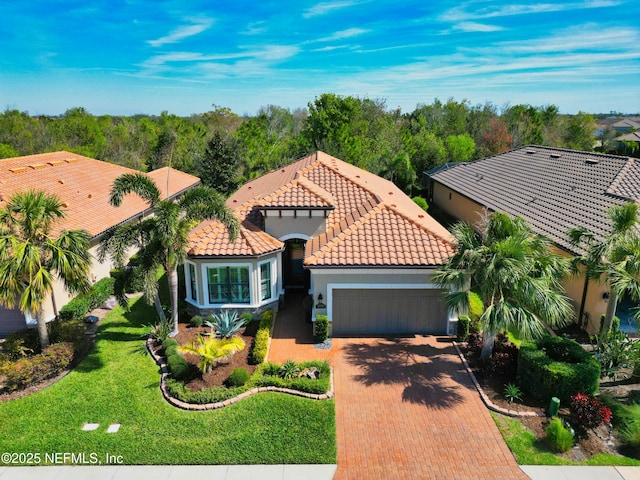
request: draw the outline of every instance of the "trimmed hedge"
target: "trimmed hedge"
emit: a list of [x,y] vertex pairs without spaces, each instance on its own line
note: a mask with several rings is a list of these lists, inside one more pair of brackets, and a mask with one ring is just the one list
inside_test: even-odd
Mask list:
[[98,307],[113,295],[115,279],[110,277],[106,277],[94,284],[88,291],[77,296],[64,306],[60,310],[58,315],[61,320],[78,320],[83,319],[86,314],[92,310]]
[[596,359],[573,340],[555,336],[548,336],[534,342],[524,343],[520,346],[518,361],[518,382],[528,394],[541,401],[548,402],[554,396],[568,402],[573,395],[580,393],[594,394],[598,390],[600,374],[600,365]]
[[180,354],[176,352],[167,358],[167,365],[168,369],[173,377],[178,380],[187,378],[192,370],[191,366],[186,361]]
[[301,372],[307,368],[316,367],[320,372],[320,376],[317,380],[301,377],[297,377],[289,379],[282,378],[276,374],[280,369],[280,365],[270,363],[266,363],[259,366],[254,373],[253,385],[262,387],[273,386],[283,388],[288,388],[304,392],[315,394],[324,394],[330,389],[330,367],[327,361],[310,361],[297,364]]
[[469,316],[465,315],[461,315],[458,317],[457,328],[457,341],[462,342],[466,341],[469,335],[470,320]]
[[324,314],[317,314],[315,324],[315,336],[317,341],[321,343],[325,341],[328,337],[328,328],[329,330],[328,321],[328,316]]
[[261,316],[259,327],[254,339],[253,347],[250,358],[252,364],[259,364],[265,361],[268,351],[269,341],[273,324],[274,316],[273,310],[266,310]]
[[10,390],[15,390],[20,388],[24,388],[32,384],[40,382],[56,375],[62,371],[73,361],[74,351],[73,345],[69,343],[58,343],[49,346],[40,354],[22,358],[14,362],[5,365],[2,372],[5,376],[5,386]]

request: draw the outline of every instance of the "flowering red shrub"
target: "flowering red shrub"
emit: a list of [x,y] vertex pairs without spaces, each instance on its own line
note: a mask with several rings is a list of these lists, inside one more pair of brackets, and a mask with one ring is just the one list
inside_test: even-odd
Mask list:
[[611,420],[612,414],[610,409],[604,405],[596,398],[590,395],[579,393],[571,397],[571,408],[575,417],[580,425],[585,428],[594,428],[602,424],[609,424]]

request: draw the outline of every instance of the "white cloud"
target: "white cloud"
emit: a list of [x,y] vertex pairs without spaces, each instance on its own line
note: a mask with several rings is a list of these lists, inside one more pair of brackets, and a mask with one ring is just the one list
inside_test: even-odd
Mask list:
[[458,30],[466,32],[492,32],[504,30],[502,27],[491,25],[484,24],[473,22],[461,22],[453,27],[454,30]]
[[186,38],[197,35],[209,29],[213,23],[213,20],[209,19],[193,19],[191,25],[180,26],[167,35],[155,40],[149,40],[147,43],[154,47],[162,46],[168,44],[176,43]]
[[325,15],[337,10],[357,5],[364,2],[358,1],[353,1],[347,0],[343,1],[339,0],[338,1],[326,2],[319,3],[310,8],[303,13],[304,18],[308,18],[316,16]]
[[240,32],[240,34],[247,35],[258,35],[263,33],[267,31],[267,26],[266,28],[267,23],[264,21],[257,21],[259,22],[254,22],[247,25],[246,29]]
[[499,5],[491,6],[472,10],[473,3],[469,2],[465,4],[449,9],[440,16],[440,20],[456,23],[471,20],[533,14],[597,8],[616,6],[624,2],[621,0],[595,0],[594,1],[567,3],[542,3]]
[[369,30],[358,28],[352,28],[336,32],[329,36],[318,39],[318,41],[322,42],[335,41],[362,35],[369,32]]

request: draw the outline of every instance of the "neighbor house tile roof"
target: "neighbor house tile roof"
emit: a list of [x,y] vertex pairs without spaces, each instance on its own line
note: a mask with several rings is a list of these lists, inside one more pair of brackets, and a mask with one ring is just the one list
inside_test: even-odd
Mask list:
[[473,162],[450,167],[430,174],[432,179],[472,200],[491,211],[500,211],[526,218],[536,232],[544,235],[569,252],[582,253],[569,243],[567,232],[571,227],[584,227],[601,238],[611,231],[611,224],[606,214],[612,206],[640,200],[640,160],[626,157],[599,154],[537,146],[529,146]]
[[[112,207],[109,203],[109,194],[113,180],[124,173],[135,173],[135,170],[63,151],[0,160],[0,205],[4,204],[13,193],[33,189],[42,190],[56,195],[64,204],[65,218],[54,223],[53,234],[65,229],[86,229],[93,238],[111,227],[142,213],[149,208],[147,203],[135,195],[127,195],[120,207]],[[176,170],[165,167],[147,174],[156,182],[164,197],[171,197],[201,182],[198,178]]]
[[[205,222],[192,231],[190,255],[214,257],[242,255],[259,255],[283,249],[285,245],[264,232],[264,220],[259,210],[274,208],[294,208],[323,209],[327,211],[327,231],[309,240],[305,250],[305,265],[317,268],[348,267],[423,267],[443,264],[453,252],[451,234],[427,214],[391,182],[321,152],[317,152],[280,169],[268,173],[244,185],[227,202],[242,222],[241,237],[231,246],[222,225],[215,221]],[[261,232],[260,242],[255,241],[250,249],[247,239],[243,236],[248,230],[255,236]]]

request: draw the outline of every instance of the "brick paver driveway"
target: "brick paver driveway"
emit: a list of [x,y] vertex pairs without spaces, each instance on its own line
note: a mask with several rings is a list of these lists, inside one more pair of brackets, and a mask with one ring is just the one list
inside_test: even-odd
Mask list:
[[332,350],[318,350],[313,348],[310,326],[305,324],[299,308],[288,307],[278,314],[269,355],[270,361],[328,359],[334,368],[338,458],[337,480],[444,479],[450,480],[481,479],[527,479],[518,466],[474,388],[449,339],[419,336],[414,338],[334,338]]

